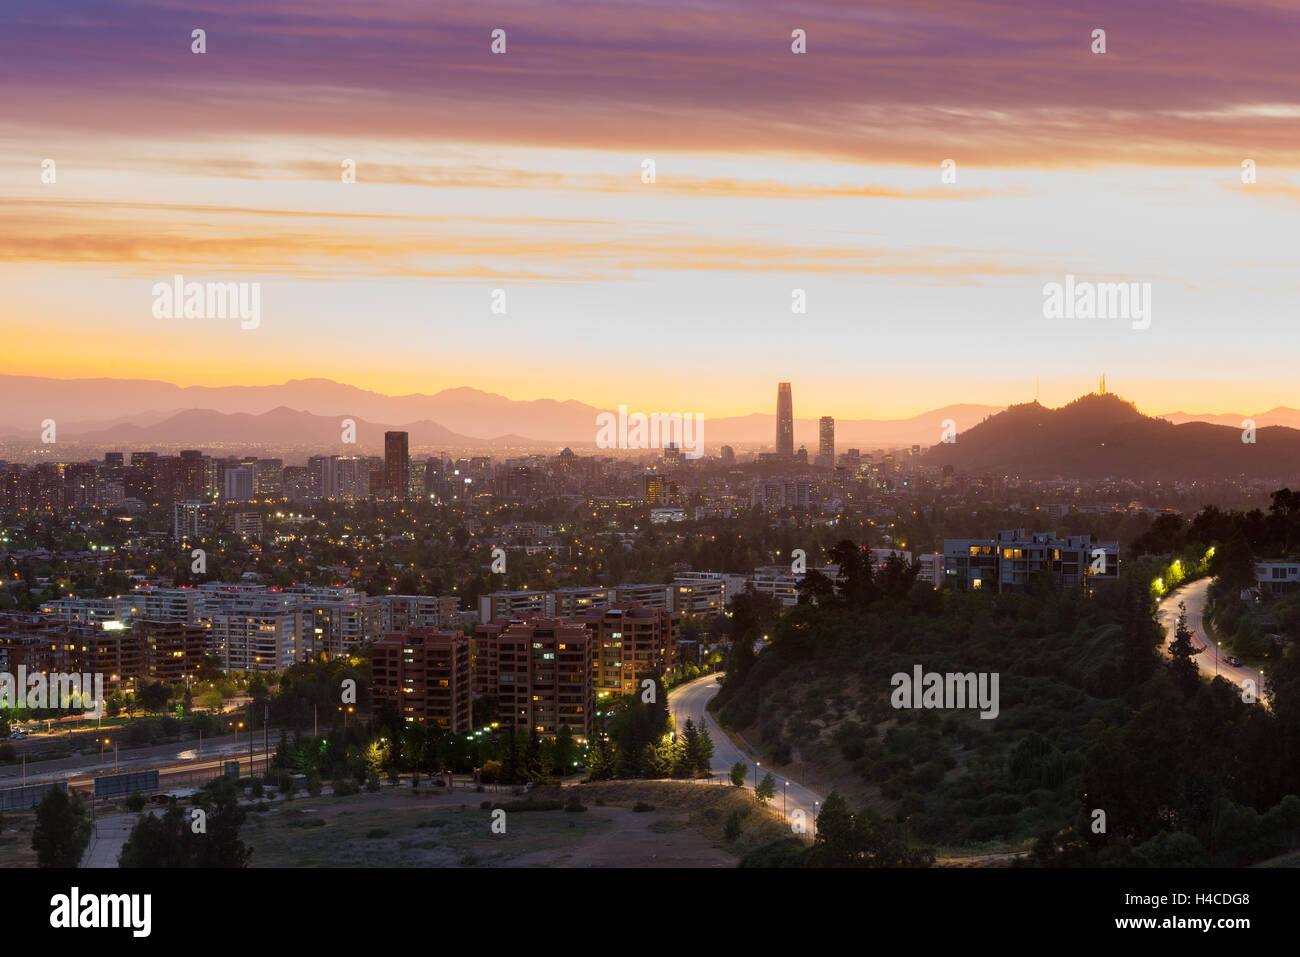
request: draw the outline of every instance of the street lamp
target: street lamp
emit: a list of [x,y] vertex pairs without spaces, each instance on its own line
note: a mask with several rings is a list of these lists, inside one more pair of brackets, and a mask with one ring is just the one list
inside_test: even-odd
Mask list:
[[788,791],[789,782],[785,780],[783,791],[783,819],[788,820],[786,796]]

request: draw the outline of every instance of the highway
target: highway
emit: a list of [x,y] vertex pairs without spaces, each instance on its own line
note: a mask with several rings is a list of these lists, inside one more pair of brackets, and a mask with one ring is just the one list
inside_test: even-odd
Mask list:
[[1167,656],[1177,627],[1180,603],[1185,603],[1187,625],[1192,634],[1193,642],[1200,651],[1194,658],[1201,673],[1212,679],[1216,674],[1241,687],[1247,679],[1254,681],[1258,698],[1266,704],[1263,677],[1259,670],[1246,666],[1233,666],[1227,661],[1228,655],[1225,651],[1220,655],[1219,649],[1208,641],[1203,617],[1207,601],[1207,593],[1212,579],[1204,578],[1193,582],[1167,596],[1159,603],[1156,617],[1166,634],[1163,650]]
[[[680,734],[688,717],[697,726],[707,728],[715,749],[711,765],[714,775],[729,783],[730,770],[738,761],[750,768],[744,787],[749,790],[766,775],[767,770],[760,765],[756,782],[754,758],[740,749],[706,710],[705,705],[718,692],[717,674],[712,674],[672,689],[669,694],[669,707],[676,730]],[[775,798],[768,804],[778,812],[782,812],[782,801],[784,792],[786,817],[794,822],[796,811],[803,811],[808,836],[814,833],[814,818],[824,797],[792,779],[773,772],[776,788]]]
[[[226,760],[241,758],[246,766],[249,752],[246,735],[236,744],[230,735],[219,738],[204,740],[201,760],[198,754],[196,740],[154,746],[119,752],[116,762],[111,748],[105,748],[102,759],[99,752],[46,761],[29,761],[26,765],[25,783],[29,785],[54,781],[66,781],[74,788],[90,787],[94,777],[141,770],[159,769],[163,778],[193,774],[200,784]],[[22,764],[15,764],[0,768],[0,788],[16,787],[24,783]],[[264,758],[263,743],[260,733],[254,740],[255,764],[260,767]],[[273,749],[279,737],[272,737],[270,742]],[[172,782],[172,786],[181,786],[183,780]]]

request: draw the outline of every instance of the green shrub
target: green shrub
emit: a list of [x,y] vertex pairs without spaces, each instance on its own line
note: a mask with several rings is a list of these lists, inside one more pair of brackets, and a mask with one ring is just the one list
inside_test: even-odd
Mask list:
[[784,837],[755,849],[744,855],[737,866],[747,868],[799,867],[804,865],[804,860],[810,848],[800,839],[795,837]]
[[743,829],[743,820],[745,815],[740,810],[732,810],[725,821],[723,832],[725,841],[732,842],[739,838]]
[[519,801],[514,801],[497,804],[489,802],[483,802],[494,809],[501,809],[511,812],[550,811],[562,810],[564,806],[563,802],[556,800],[546,800],[529,798]]

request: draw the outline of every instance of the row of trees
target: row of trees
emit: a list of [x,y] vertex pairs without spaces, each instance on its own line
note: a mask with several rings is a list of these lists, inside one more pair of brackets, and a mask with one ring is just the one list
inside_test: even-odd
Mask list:
[[[246,814],[238,805],[239,791],[235,781],[221,776],[197,791],[189,812],[172,798],[160,817],[151,813],[139,817],[119,857],[119,868],[237,868],[247,865],[251,852],[238,836]],[[84,803],[76,793],[53,786],[37,805],[32,844],[40,868],[76,868],[80,866],[93,832]]]

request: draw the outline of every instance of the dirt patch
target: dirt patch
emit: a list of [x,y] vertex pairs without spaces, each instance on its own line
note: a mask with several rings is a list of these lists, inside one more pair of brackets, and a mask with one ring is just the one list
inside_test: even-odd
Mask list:
[[[479,806],[484,800],[501,804],[519,799],[508,793],[413,794],[409,789],[346,796],[301,799],[249,816],[240,836],[254,849],[251,867],[733,867],[739,856],[721,838],[727,812],[745,797],[718,788],[666,782],[610,782],[571,788],[538,788],[528,796],[539,802],[562,799],[576,793],[589,810],[580,813],[560,810],[507,810],[504,819]],[[755,811],[751,830],[757,835],[773,822]],[[630,807],[639,800],[656,806],[653,812],[633,812]],[[505,820],[505,833],[493,832],[493,820]]]

